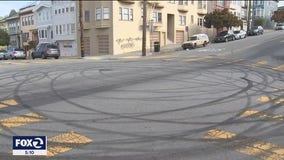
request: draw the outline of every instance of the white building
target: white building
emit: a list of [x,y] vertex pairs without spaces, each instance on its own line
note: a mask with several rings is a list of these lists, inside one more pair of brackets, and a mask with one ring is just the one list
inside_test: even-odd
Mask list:
[[61,56],[77,56],[77,37],[76,16],[76,1],[72,0],[70,1],[51,1],[52,14],[53,34],[54,35],[53,40],[59,47],[60,49]]
[[40,3],[36,6],[34,10],[33,10],[36,21],[35,22],[36,27],[38,31],[38,34],[39,44],[42,43],[51,43],[55,42],[53,40],[52,18],[51,1],[40,1]]

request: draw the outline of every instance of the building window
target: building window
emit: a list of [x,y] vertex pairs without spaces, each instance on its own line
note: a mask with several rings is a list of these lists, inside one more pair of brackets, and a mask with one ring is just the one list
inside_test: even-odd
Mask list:
[[200,0],[198,2],[198,9],[202,9],[202,1]]
[[58,29],[58,25],[56,25],[56,35],[58,35],[59,34]]
[[217,0],[217,5],[223,7],[224,7],[224,0]]
[[57,14],[57,10],[55,10],[55,16]]
[[59,25],[59,34],[62,35],[62,25]]
[[69,8],[67,6],[66,9],[66,13],[69,12]]
[[73,22],[71,25],[71,33],[75,33],[75,24]]
[[191,4],[193,5],[194,4],[194,0],[191,0]]
[[194,24],[194,17],[195,16],[191,15],[191,24]]
[[184,16],[180,15],[179,18],[179,25],[186,25],[186,16]]
[[108,7],[104,7],[103,10],[103,19],[109,19],[110,17],[110,11]]
[[101,20],[101,8],[96,8],[96,20]]
[[61,9],[58,9],[58,14],[61,14]]
[[62,13],[65,13],[65,8],[62,8]]
[[175,2],[175,0],[169,0],[169,4],[170,3],[174,4]]
[[67,33],[69,36],[70,32],[70,24],[67,24]]
[[152,14],[152,18],[153,22],[158,23],[156,22],[162,23],[162,13],[157,12],[153,12]]
[[202,18],[198,18],[197,20],[198,22],[198,26],[203,26],[203,19]]
[[90,22],[90,11],[86,10],[85,11],[85,22]]
[[133,9],[125,8],[121,8],[120,6],[119,11],[119,20],[133,21]]
[[75,8],[74,7],[70,7],[70,12],[74,12]]
[[178,0],[178,5],[188,5],[188,1],[186,0]]

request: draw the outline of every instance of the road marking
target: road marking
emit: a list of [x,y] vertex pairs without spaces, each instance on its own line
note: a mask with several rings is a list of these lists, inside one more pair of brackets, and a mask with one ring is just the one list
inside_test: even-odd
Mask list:
[[64,133],[57,136],[53,137],[47,139],[48,145],[47,152],[47,156],[54,156],[58,154],[66,152],[80,145],[91,143],[93,140],[77,133],[71,132],[67,132],[69,133]]
[[284,70],[284,65],[282,65],[278,66],[271,69],[278,70]]
[[240,136],[234,133],[216,129],[211,129],[213,130],[209,130],[205,136],[203,136],[203,140],[207,140],[206,141],[222,147],[228,149],[252,156],[265,160],[277,160],[284,159],[284,148],[275,144],[265,142],[257,140],[258,139],[249,138],[251,137]]
[[262,96],[257,99],[257,100],[261,102],[268,102],[273,99],[269,98],[271,97],[266,96]]
[[0,126],[3,126],[8,128],[12,128],[21,126],[25,125],[29,123],[33,123],[41,121],[41,120],[45,118],[44,117],[36,113],[29,113],[24,115],[8,118],[0,120]]
[[266,103],[264,102],[274,101],[276,105],[277,104],[281,104],[284,103],[284,98],[278,98],[278,99],[271,97],[266,96],[262,96],[257,99],[257,100],[261,102],[262,102]]
[[10,106],[15,106],[19,104],[15,101],[16,100],[10,99],[8,100],[0,101],[0,108],[4,108]]
[[260,61],[258,62],[247,66],[253,67],[257,67],[268,64],[268,62],[266,61]]
[[284,121],[284,117],[283,115],[275,114],[270,114],[254,110],[247,110],[243,112],[240,116],[241,117],[250,117],[260,119],[267,120],[280,121]]

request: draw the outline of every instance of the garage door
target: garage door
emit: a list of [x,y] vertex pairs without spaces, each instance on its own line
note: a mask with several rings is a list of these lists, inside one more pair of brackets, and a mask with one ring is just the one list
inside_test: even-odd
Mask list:
[[98,49],[99,55],[105,55],[110,54],[109,51],[109,36],[107,35],[99,35],[97,36],[98,38]]
[[184,31],[176,31],[176,44],[180,44],[184,42]]
[[160,36],[159,32],[155,31],[157,32],[152,32],[150,35],[151,46],[154,46],[154,42],[157,42],[155,41],[160,42]]

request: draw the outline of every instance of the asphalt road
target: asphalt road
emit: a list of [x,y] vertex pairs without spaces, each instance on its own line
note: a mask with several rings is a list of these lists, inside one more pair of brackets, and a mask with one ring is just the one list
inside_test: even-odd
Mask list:
[[[0,62],[0,159],[41,159],[124,160],[252,160],[256,159],[273,160],[284,159],[284,59],[284,31],[278,31],[226,43],[210,44],[204,48],[200,48],[159,55],[143,57],[131,57],[84,59],[11,60]],[[12,156],[12,136],[47,136],[48,156]]]

